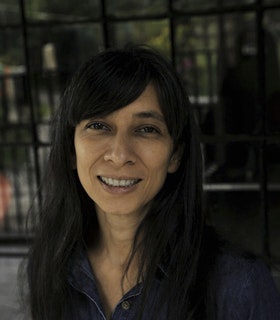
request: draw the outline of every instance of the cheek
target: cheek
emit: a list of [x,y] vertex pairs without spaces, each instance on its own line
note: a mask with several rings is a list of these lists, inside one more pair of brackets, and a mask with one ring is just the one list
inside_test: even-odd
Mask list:
[[171,150],[169,153],[169,150],[153,149],[153,152],[150,152],[148,156],[146,157],[147,161],[150,165],[150,167],[154,172],[156,175],[160,173],[162,174],[167,173],[168,169],[169,169],[171,156]]
[[91,165],[91,157],[90,155],[83,146],[80,145],[76,147],[75,162],[76,169],[78,173],[80,180],[85,179],[87,179],[89,176],[89,169]]
[[91,146],[83,141],[80,141],[75,143],[75,155],[77,166],[78,164],[79,163],[88,163],[92,157],[92,150]]

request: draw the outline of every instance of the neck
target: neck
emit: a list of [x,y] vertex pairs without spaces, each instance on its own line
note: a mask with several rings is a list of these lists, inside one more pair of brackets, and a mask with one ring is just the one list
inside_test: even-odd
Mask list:
[[113,311],[115,306],[124,294],[137,284],[138,278],[138,260],[136,255],[128,266],[129,259],[136,231],[141,220],[135,215],[108,214],[96,209],[99,225],[99,231],[88,250],[88,255],[94,275],[97,280],[97,284],[103,303],[105,311],[109,316]]
[[94,242],[94,246],[92,247],[92,251],[96,254],[105,259],[115,267],[124,269],[128,261],[129,256],[131,252],[134,239],[137,229],[141,221],[140,216],[118,215],[112,215],[102,212],[98,209],[97,213],[99,224],[99,232],[97,238]]

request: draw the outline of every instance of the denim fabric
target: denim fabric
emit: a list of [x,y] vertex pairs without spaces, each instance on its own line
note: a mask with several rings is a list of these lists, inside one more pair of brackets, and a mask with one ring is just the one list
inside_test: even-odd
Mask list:
[[[275,285],[268,269],[261,262],[249,260],[229,254],[223,254],[218,259],[215,277],[217,282],[218,288],[216,295],[217,307],[217,320],[280,320],[280,295]],[[85,252],[81,251],[70,260],[68,281],[69,285],[69,304],[67,308],[67,320],[106,320],[102,307],[101,301],[97,289],[97,285]],[[112,320],[135,320],[139,305],[142,290],[141,285],[137,285],[124,295],[117,305],[111,317]],[[160,284],[160,277],[154,280],[152,288],[149,293],[148,302],[144,308],[143,320],[154,320],[150,317],[153,306],[156,305],[157,295]],[[162,320],[166,319],[165,316],[164,306],[162,306],[158,319]]]
[[[68,277],[70,302],[67,308],[67,320],[106,320],[102,307],[102,305],[99,294],[98,295],[97,285],[88,260],[85,253],[82,251],[75,256],[75,258],[71,261],[70,268],[70,272]],[[127,293],[124,295],[117,305],[111,317],[111,320],[128,320],[137,318],[142,290],[142,286],[139,284],[133,288]],[[151,309],[155,304],[155,300],[160,284],[160,276],[156,279],[154,279],[152,289],[149,295],[149,303],[145,305],[145,311],[144,309],[143,319],[150,319]],[[164,313],[164,308],[161,308],[161,313]],[[158,319],[164,319],[163,314]]]
[[280,320],[280,294],[267,267],[260,260],[249,260],[235,255],[225,254],[219,258],[216,276],[216,280],[218,284],[217,298],[217,319],[222,320],[230,319],[235,320]]

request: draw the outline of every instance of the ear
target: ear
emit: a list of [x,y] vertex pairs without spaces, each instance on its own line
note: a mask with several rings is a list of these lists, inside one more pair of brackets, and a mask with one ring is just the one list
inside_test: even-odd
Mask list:
[[173,153],[173,155],[171,157],[168,168],[168,173],[175,173],[179,167],[181,162],[182,154],[183,156],[183,151],[184,149],[182,145],[181,145],[177,147]]

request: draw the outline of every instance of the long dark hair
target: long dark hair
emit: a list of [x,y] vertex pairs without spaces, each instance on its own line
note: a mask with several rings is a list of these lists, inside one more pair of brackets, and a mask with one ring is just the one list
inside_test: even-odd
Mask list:
[[[88,232],[97,228],[94,205],[81,186],[73,165],[74,153],[73,139],[75,127],[81,120],[97,115],[106,115],[131,103],[138,97],[151,82],[155,86],[168,129],[176,147],[181,148],[182,152],[181,163],[176,173],[168,175],[163,187],[154,199],[152,207],[138,228],[131,257],[140,252],[139,277],[144,283],[144,299],[149,289],[159,264],[163,265],[169,277],[163,282],[159,298],[168,304],[169,319],[204,319],[207,312],[207,276],[209,269],[206,263],[202,263],[205,256],[203,241],[204,229],[204,219],[202,207],[202,162],[197,130],[190,104],[183,85],[170,63],[160,55],[149,48],[133,47],[134,48],[114,49],[104,51],[83,64],[74,76],[63,96],[52,126],[52,143],[46,175],[43,184],[43,203],[33,245],[30,252],[28,269],[29,279],[31,312],[33,319],[63,319],[63,308],[66,304],[67,280],[67,265],[69,258],[76,247],[87,244]],[[141,232],[140,251],[138,237]],[[151,319],[157,319],[155,314]]]

